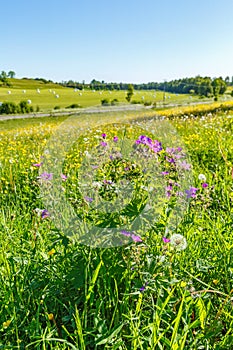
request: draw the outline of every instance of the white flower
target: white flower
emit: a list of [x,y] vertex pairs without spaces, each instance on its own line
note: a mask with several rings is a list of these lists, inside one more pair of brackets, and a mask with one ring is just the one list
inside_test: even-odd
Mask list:
[[173,234],[170,238],[170,244],[174,246],[176,250],[185,250],[187,246],[187,242],[184,236],[183,236],[179,234]]
[[198,178],[200,181],[204,181],[205,183],[206,179],[206,176],[203,174],[199,174]]

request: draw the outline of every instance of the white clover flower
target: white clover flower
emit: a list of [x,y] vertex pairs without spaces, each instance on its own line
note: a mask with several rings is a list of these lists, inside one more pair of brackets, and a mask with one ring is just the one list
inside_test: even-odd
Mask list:
[[204,181],[205,183],[206,179],[206,176],[203,174],[199,174],[198,178],[200,181]]
[[187,242],[184,236],[183,236],[179,234],[173,234],[170,238],[170,244],[177,250],[182,251],[180,250],[185,250],[187,246]]

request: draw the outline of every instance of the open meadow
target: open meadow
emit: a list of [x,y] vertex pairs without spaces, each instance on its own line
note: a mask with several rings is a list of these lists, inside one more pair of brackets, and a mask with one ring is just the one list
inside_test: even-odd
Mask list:
[[[88,89],[80,90],[77,89],[64,87],[58,84],[52,83],[44,83],[43,81],[30,79],[9,79],[11,86],[0,86],[0,102],[13,102],[18,104],[22,101],[30,101],[30,106],[33,106],[34,111],[49,112],[54,109],[65,109],[72,105],[76,105],[78,108],[94,106],[100,106],[103,99],[108,99],[110,104],[115,98],[119,104],[127,104],[126,97],[126,91],[109,91],[105,90],[101,91],[97,91]],[[134,94],[132,98],[132,103],[151,104],[156,104],[159,106],[169,104],[178,104],[198,102],[209,99],[200,99],[198,96],[186,94],[177,94],[160,91],[150,90],[134,90]],[[220,100],[231,99],[230,95],[225,95],[220,98]]]
[[[177,350],[229,350],[233,348],[233,253],[233,112],[208,113],[206,105],[195,109],[178,109],[162,111],[160,117],[153,111],[84,115],[0,121],[0,301],[0,349],[85,350],[97,349],[134,350],[142,349]],[[8,94],[6,88],[0,88],[0,101],[30,99],[43,111],[59,104],[62,108],[72,103],[79,103],[83,106],[99,104],[101,99],[111,94],[106,91],[101,94],[91,91],[75,92],[72,88],[32,86],[25,94],[19,85]],[[114,91],[113,96],[123,103],[125,93]],[[152,99],[151,92],[143,93],[145,98]],[[60,95],[57,99],[51,90]],[[159,100],[162,93],[156,92]],[[140,98],[142,91],[134,99]]]

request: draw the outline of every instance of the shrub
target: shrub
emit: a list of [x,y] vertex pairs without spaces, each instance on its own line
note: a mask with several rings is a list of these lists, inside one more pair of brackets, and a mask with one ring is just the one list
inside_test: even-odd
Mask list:
[[18,105],[17,105],[13,102],[3,102],[1,106],[0,107],[0,114],[15,114],[19,112],[19,108]]
[[144,104],[144,106],[150,106],[154,103],[151,101],[145,101]]
[[109,99],[105,98],[101,100],[101,104],[104,106],[109,106],[110,104]]
[[133,100],[132,99],[131,104],[142,104],[143,102],[139,100]]
[[111,102],[111,105],[115,105],[119,102],[118,99],[114,98]]
[[31,106],[28,105],[27,101],[21,101],[19,104],[19,112],[24,114],[27,113],[31,112]]
[[79,104],[74,103],[66,107],[67,109],[72,108],[72,109],[77,108],[81,108],[83,107]]

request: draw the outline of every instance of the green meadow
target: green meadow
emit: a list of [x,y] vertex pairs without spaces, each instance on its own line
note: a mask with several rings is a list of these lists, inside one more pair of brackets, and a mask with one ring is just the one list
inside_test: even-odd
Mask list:
[[[27,79],[8,79],[11,85],[10,87],[4,86],[0,86],[0,102],[14,102],[18,104],[21,101],[26,101],[31,100],[31,105],[35,111],[38,106],[41,112],[47,112],[59,107],[63,109],[73,104],[77,104],[81,107],[100,106],[102,99],[109,99],[110,103],[114,99],[118,100],[120,104],[127,104],[126,98],[126,91],[93,91],[89,89],[79,90],[76,91],[72,88],[62,87],[61,85],[52,83],[45,83],[39,80]],[[178,104],[195,102],[200,100],[198,97],[182,94],[165,93],[165,100],[164,97],[164,92],[160,91],[136,91],[135,89],[132,101],[139,103],[156,103],[158,106],[162,104],[171,104],[173,103]]]
[[[73,350],[109,349],[130,350],[146,349],[173,350],[231,350],[233,346],[233,254],[233,220],[233,115],[231,111],[211,113],[202,106],[195,109],[182,108],[165,111],[158,117],[153,111],[84,115],[0,121],[0,337],[0,349]],[[40,86],[31,87],[25,95],[45,109],[57,104],[65,106],[74,102],[99,104],[100,96],[90,91],[84,91],[82,97],[70,89]],[[22,100],[22,86],[18,86],[7,96],[5,88],[1,88],[1,97]],[[59,93],[60,99],[56,99],[48,92],[50,88]],[[124,92],[113,92],[118,98],[124,100]],[[71,219],[69,208],[75,215]],[[37,95],[36,88],[40,88],[41,93]]]

